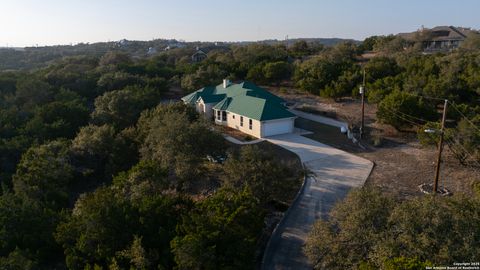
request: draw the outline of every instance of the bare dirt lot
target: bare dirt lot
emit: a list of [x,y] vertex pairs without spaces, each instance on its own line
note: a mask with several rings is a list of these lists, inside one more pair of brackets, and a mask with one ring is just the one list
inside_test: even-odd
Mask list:
[[[376,117],[376,105],[367,104],[365,108],[365,122],[368,135],[362,142],[366,149],[363,149],[354,144],[338,131],[333,128],[303,119],[297,119],[296,125],[300,127],[314,132],[314,134],[306,136],[311,138],[366,158],[374,162],[375,166],[366,184],[379,187],[384,191],[397,195],[403,198],[410,198],[422,194],[417,185],[433,182],[434,176],[437,151],[435,147],[424,147],[419,144],[414,133],[399,132],[387,125],[378,124]],[[360,122],[360,101],[353,99],[344,99],[337,102],[312,95],[300,93],[290,88],[270,88],[271,91],[290,102],[295,103],[297,107],[303,107],[312,112],[344,121],[358,126]],[[463,166],[455,159],[447,146],[443,153],[443,161],[441,165],[440,185],[443,185],[454,193],[462,193],[471,194],[472,184],[476,181],[480,181],[480,168],[472,168]]]

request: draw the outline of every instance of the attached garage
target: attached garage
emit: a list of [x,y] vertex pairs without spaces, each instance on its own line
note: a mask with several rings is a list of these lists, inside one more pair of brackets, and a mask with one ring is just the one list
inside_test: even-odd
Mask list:
[[287,118],[285,119],[279,119],[268,121],[262,122],[262,136],[260,137],[266,137],[283,134],[290,133],[292,133],[294,129],[294,122],[295,118]]

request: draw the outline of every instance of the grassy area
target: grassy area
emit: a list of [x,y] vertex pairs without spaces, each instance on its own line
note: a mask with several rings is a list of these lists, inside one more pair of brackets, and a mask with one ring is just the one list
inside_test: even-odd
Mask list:
[[295,121],[295,126],[299,128],[313,132],[313,134],[303,135],[306,137],[314,140],[331,146],[346,151],[356,153],[360,151],[359,147],[355,145],[352,141],[348,139],[346,135],[341,133],[339,128],[302,118],[297,118]]

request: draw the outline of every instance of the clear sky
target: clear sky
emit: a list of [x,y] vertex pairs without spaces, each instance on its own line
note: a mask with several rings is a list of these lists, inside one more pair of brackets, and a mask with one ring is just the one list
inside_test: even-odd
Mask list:
[[480,28],[480,0],[309,0],[130,0],[0,0],[0,46],[23,46],[64,44],[126,39],[135,40],[149,40],[155,38],[172,38],[190,41],[229,41],[275,39],[284,39],[287,34],[290,38],[303,37],[333,37],[361,39],[373,35],[415,31],[422,26],[450,25]]

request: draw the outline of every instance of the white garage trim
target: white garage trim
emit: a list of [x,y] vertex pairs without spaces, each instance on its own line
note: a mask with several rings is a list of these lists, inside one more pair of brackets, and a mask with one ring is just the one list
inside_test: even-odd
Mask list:
[[290,133],[292,133],[294,129],[294,123],[295,117],[290,118],[276,119],[274,120],[264,121],[260,124],[262,125],[261,132],[261,137],[266,137],[283,134]]

